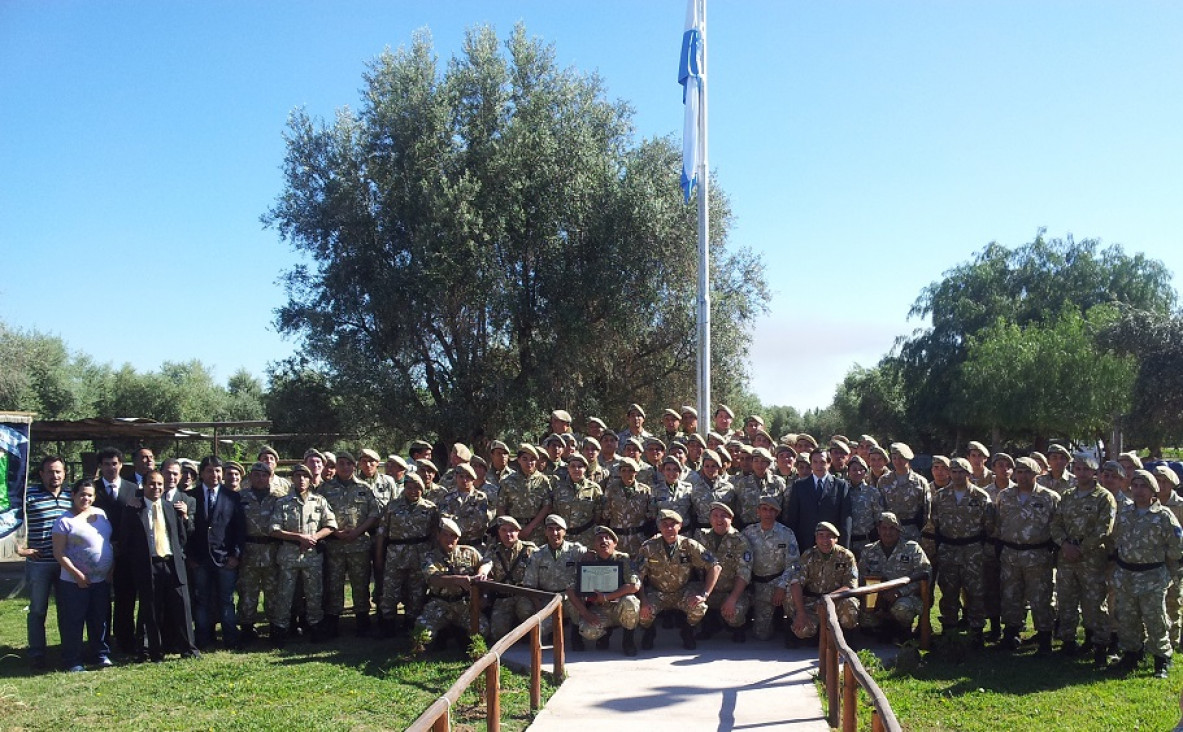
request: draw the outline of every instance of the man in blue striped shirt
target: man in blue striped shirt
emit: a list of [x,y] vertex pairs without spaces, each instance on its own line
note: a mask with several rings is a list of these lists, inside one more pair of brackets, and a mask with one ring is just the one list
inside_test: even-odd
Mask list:
[[41,485],[31,485],[27,488],[24,506],[24,518],[27,534],[26,547],[18,550],[18,554],[26,558],[25,581],[30,593],[30,602],[27,620],[27,632],[30,664],[36,670],[46,669],[46,637],[45,624],[51,592],[61,571],[52,550],[52,528],[57,518],[71,507],[70,491],[64,488],[66,467],[63,457],[52,455],[42,459],[40,469]]

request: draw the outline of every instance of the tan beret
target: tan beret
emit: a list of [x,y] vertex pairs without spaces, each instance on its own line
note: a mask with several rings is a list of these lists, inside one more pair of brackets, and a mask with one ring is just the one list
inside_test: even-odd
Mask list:
[[461,530],[455,521],[448,517],[441,517],[439,521],[439,526],[440,530],[449,532],[457,537],[461,537]]
[[731,408],[724,404],[719,404],[715,409],[714,415],[721,411],[728,415],[730,418],[735,419],[735,413]]
[[719,510],[725,512],[728,517],[734,518],[734,512],[732,508],[725,503],[717,501],[710,503],[709,507],[710,511]]
[[932,459],[933,465],[939,464],[947,468],[951,467],[951,461],[949,457],[942,455],[935,455]]
[[990,466],[996,465],[999,461],[1003,461],[1007,463],[1012,470],[1015,467],[1016,463],[1012,456],[1004,452],[998,452],[990,458]]
[[1015,462],[1015,469],[1017,470],[1021,468],[1028,470],[1034,473],[1039,473],[1041,469],[1038,463],[1033,458],[1027,457],[1020,457]]
[[567,523],[561,515],[552,513],[546,516],[545,521],[545,525],[554,525],[566,530],[568,527]]
[[959,457],[952,460],[950,465],[951,469],[957,469],[967,473],[972,472],[972,466],[966,458]]
[[896,527],[897,529],[901,527],[900,521],[894,512],[885,511],[879,515],[878,524],[887,524]]
[[679,523],[682,523],[682,517],[678,512],[671,509],[661,509],[658,514],[658,521],[667,520],[673,520]]
[[905,443],[897,442],[891,444],[890,452],[894,455],[898,454],[905,460],[910,460],[914,459],[914,451]]
[[362,458],[368,458],[377,462],[382,461],[379,453],[372,449],[366,448],[360,450],[359,455]]
[[462,474],[468,476],[470,479],[475,480],[477,476],[474,468],[470,465],[466,463],[462,463],[456,466],[455,471],[456,474]]
[[841,535],[836,527],[831,522],[823,521],[818,523],[815,529],[815,533],[819,533],[823,531],[827,531],[832,534],[836,538],[840,538]]
[[636,472],[640,469],[636,460],[629,457],[623,457],[619,459],[619,468],[628,468]]
[[1174,486],[1178,486],[1180,482],[1180,478],[1175,471],[1166,465],[1159,465],[1154,470],[1155,474],[1163,477]]
[[572,421],[571,415],[566,410],[558,409],[551,412],[551,420],[556,419],[569,425]]
[[472,459],[472,452],[469,447],[462,443],[455,443],[452,447],[452,449],[460,460],[466,462]]
[[981,442],[975,441],[970,441],[968,444],[967,451],[971,451],[976,450],[980,452],[985,456],[989,456],[990,452]]

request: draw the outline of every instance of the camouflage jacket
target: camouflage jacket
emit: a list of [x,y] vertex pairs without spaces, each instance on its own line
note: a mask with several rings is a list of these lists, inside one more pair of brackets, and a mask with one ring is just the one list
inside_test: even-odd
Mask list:
[[710,528],[709,520],[710,504],[714,502],[720,502],[726,504],[734,511],[736,507],[735,490],[728,477],[720,472],[712,485],[701,472],[695,472],[690,475],[689,481],[691,485],[691,502],[695,525],[699,528]]
[[493,517],[493,510],[485,493],[475,489],[465,494],[453,490],[445,496],[438,506],[441,516],[448,516],[454,519],[461,530],[461,542],[467,544],[485,541],[487,530]]
[[727,534],[720,535],[710,528],[699,528],[693,538],[706,548],[718,561],[722,570],[714,588],[715,592],[730,592],[734,587],[736,579],[742,579],[745,584],[750,584],[752,556],[751,548],[746,538],[732,527]]
[[1001,492],[997,500],[997,538],[1007,545],[1032,546],[1050,542],[1052,520],[1060,502],[1060,496],[1049,489],[1036,485],[1024,503],[1021,499],[1021,493],[1016,485]]
[[[858,563],[859,574],[865,582],[874,577],[881,582],[914,575],[921,571],[930,573],[931,567],[930,562],[918,543],[913,541],[906,541],[901,538],[889,553],[879,541],[873,543],[864,549]],[[914,581],[898,590],[900,595],[911,595],[917,593],[920,587],[919,581]]]
[[526,569],[530,558],[538,549],[537,545],[532,542],[519,540],[511,547],[506,547],[499,541],[494,544],[487,549],[484,556],[484,562],[491,565],[489,580],[505,584],[522,585]]
[[736,502],[736,521],[745,526],[760,522],[757,509],[760,499],[766,496],[775,497],[779,502],[783,502],[786,490],[785,481],[770,470],[762,476],[750,475],[739,478],[735,488]]
[[850,550],[835,543],[833,551],[826,555],[816,546],[809,548],[801,557],[800,583],[803,591],[807,596],[815,598],[844,587],[853,588],[857,586],[858,578],[858,571],[854,555]]
[[[293,493],[278,500],[272,513],[269,527],[269,531],[285,531],[303,534],[314,534],[324,528],[337,529],[337,522],[330,506],[323,497],[310,491],[305,498]],[[276,561],[282,566],[288,566],[313,557],[318,554],[316,548],[303,550],[298,543],[291,541],[283,541],[276,552]]]
[[1112,541],[1112,534],[1117,511],[1115,498],[1103,487],[1095,483],[1091,489],[1085,490],[1078,486],[1074,487],[1062,496],[1052,521],[1051,538],[1058,545],[1073,544],[1079,547],[1084,555],[1083,560],[1102,566],[1106,561]]
[[752,563],[751,570],[753,583],[769,583],[778,588],[786,588],[800,577],[800,552],[794,533],[783,524],[774,523],[771,529],[765,531],[758,522],[744,528],[742,533],[752,550]]
[[588,550],[582,544],[564,541],[557,551],[548,545],[540,547],[530,556],[522,581],[523,586],[551,592],[563,592],[574,586],[576,579],[576,565]]
[[452,599],[468,595],[467,591],[453,586],[445,586],[431,581],[435,578],[451,575],[460,575],[473,576],[478,574],[482,564],[481,555],[476,549],[468,545],[459,544],[449,553],[437,545],[428,552],[423,564],[423,573],[429,585],[429,594],[433,596]]
[[695,540],[680,535],[675,538],[673,545],[668,545],[662,536],[654,537],[644,542],[634,560],[634,567],[641,582],[645,581],[660,592],[671,593],[680,591],[687,585],[694,569],[706,570],[710,567],[719,565],[718,561],[711,552]]

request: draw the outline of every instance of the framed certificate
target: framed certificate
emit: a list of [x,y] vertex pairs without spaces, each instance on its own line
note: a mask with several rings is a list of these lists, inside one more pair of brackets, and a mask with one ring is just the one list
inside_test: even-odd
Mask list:
[[591,595],[598,593],[611,593],[620,588],[623,583],[623,566],[618,561],[589,561],[577,563],[577,589],[580,594]]

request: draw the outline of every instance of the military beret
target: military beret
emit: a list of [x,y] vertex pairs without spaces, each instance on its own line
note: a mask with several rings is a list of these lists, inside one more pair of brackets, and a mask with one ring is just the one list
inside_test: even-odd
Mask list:
[[895,513],[886,511],[880,514],[877,523],[882,524],[887,524],[898,528],[902,527],[899,520]]
[[778,497],[770,495],[764,495],[759,500],[758,505],[767,505],[779,510],[781,509],[781,502]]
[[773,462],[773,457],[766,448],[761,447],[752,448],[752,455],[753,459],[758,458],[769,462]]
[[615,443],[619,443],[619,438],[618,434],[610,430],[606,430],[599,439],[603,444],[610,440]]
[[573,433],[563,433],[559,435],[565,445],[574,446],[576,443],[576,439]]
[[273,447],[269,446],[265,446],[258,452],[258,458],[266,454],[269,454],[273,456],[278,460],[279,459],[279,455]]
[[829,450],[840,452],[847,455],[851,455],[852,451],[848,443],[840,441],[832,441],[829,445]]
[[568,528],[567,523],[561,515],[552,513],[547,515],[545,519],[545,525],[555,525],[565,530]]
[[832,534],[836,538],[840,538],[841,535],[836,527],[831,522],[823,521],[818,523],[815,529],[815,533],[819,533],[823,531],[827,531]]
[[1071,460],[1072,456],[1068,449],[1062,445],[1058,444],[1051,444],[1048,449],[1048,455],[1059,454]]
[[797,454],[793,463],[798,464],[803,463],[806,465],[810,465],[811,461],[810,454],[803,452]]
[[418,472],[422,472],[426,471],[438,474],[439,472],[438,468],[432,461],[424,459],[419,459],[414,461]]
[[238,471],[240,475],[245,475],[247,472],[243,465],[237,461],[231,460],[225,462],[224,467],[226,469],[234,469]]
[[681,407],[681,416],[689,415],[697,419],[698,417],[698,412],[694,407],[687,405]]
[[490,446],[490,453],[500,450],[508,454],[510,451],[508,445],[504,442],[500,440],[493,440]]
[[628,468],[636,472],[640,470],[638,463],[633,458],[627,457],[623,457],[619,459],[619,468]]
[[400,456],[396,454],[393,454],[387,457],[387,463],[393,463],[399,467],[405,470],[408,466],[406,461]]
[[877,447],[879,444],[875,438],[870,435],[865,434],[860,436],[860,443],[866,443],[872,447]]
[[996,465],[999,461],[1003,461],[1007,463],[1012,470],[1015,467],[1016,463],[1013,457],[1004,452],[998,452],[990,458],[990,465]]
[[1080,463],[1093,470],[1098,470],[1100,465],[1096,456],[1086,453],[1081,452],[1075,454],[1072,461]]
[[739,448],[740,452],[744,454],[749,456],[754,455],[754,450],[757,449],[750,445],[744,443],[740,443]]
[[336,459],[337,462],[344,460],[355,464],[357,462],[353,455],[347,452],[341,452],[337,454]]
[[369,448],[365,448],[359,451],[359,459],[367,458],[377,462],[381,461],[381,458],[378,452]]
[[879,445],[875,445],[870,449],[868,454],[874,454],[878,455],[882,457],[886,460],[890,460],[890,456],[888,453],[883,447]]
[[594,536],[607,535],[615,542],[619,542],[619,538],[614,530],[607,526],[600,525],[595,527],[594,532]]
[[775,451],[775,455],[779,456],[781,454],[787,452],[794,456],[798,453],[793,446],[788,444],[781,443],[776,446]]
[[1178,486],[1180,482],[1180,478],[1173,469],[1165,465],[1160,465],[1155,468],[1154,473],[1165,478],[1173,486]]
[[762,426],[765,424],[763,417],[759,415],[755,414],[751,414],[744,419],[745,423],[753,421]]
[[1124,466],[1120,463],[1114,460],[1109,460],[1104,463],[1101,470],[1109,470],[1115,472],[1121,477],[1125,477],[1126,473]]
[[742,449],[744,443],[737,438],[733,437],[727,441],[725,446],[729,450],[735,449],[736,450]]
[[951,467],[951,461],[949,457],[942,455],[936,455],[931,459],[934,465],[938,464],[942,465],[947,468]]
[[665,451],[666,446],[664,442],[656,437],[650,436],[645,438],[644,443],[644,448],[647,449],[651,446],[655,445],[661,449]]
[[470,479],[475,480],[477,476],[474,468],[469,463],[460,463],[455,468],[455,474],[459,475],[462,474],[468,476]]
[[891,452],[893,455],[898,454],[904,459],[909,461],[914,459],[914,451],[905,443],[897,442],[891,444]]
[[724,404],[719,404],[716,408],[714,414],[718,415],[717,414],[721,411],[725,413],[729,417],[734,420],[735,414],[731,408]]
[[682,441],[678,440],[673,440],[666,449],[668,453],[680,452],[685,453],[687,452],[687,446]]
[[1150,471],[1143,469],[1135,470],[1130,483],[1140,478],[1146,481],[1149,486],[1153,489],[1157,489],[1157,480]]
[[548,446],[556,443],[561,446],[563,442],[562,438],[558,434],[552,433],[544,437],[543,444],[544,446]]
[[704,450],[702,458],[703,462],[710,460],[718,465],[721,465],[720,457],[718,452],[713,449],[709,449]]
[[606,423],[602,419],[593,416],[588,418],[587,422],[589,425],[593,424],[598,425],[601,429],[608,430]]
[[803,434],[798,434],[796,440],[793,442],[798,442],[804,440],[810,444],[812,448],[818,447],[818,442],[813,436],[806,433],[801,433]]
[[552,411],[551,420],[556,420],[569,424],[573,421],[570,413],[565,410],[559,409]]
[[336,453],[329,451],[323,451],[322,455],[325,463],[331,465],[335,465],[337,458]]
[[1033,451],[1029,456],[1039,465],[1041,470],[1046,470],[1049,466],[1047,458],[1044,454],[1038,451]]
[[839,434],[831,435],[830,442],[831,447],[836,442],[840,442],[845,444],[849,446],[852,442],[845,435]]
[[421,439],[416,439],[410,444],[409,451],[428,450],[433,449],[431,444]]
[[710,503],[709,507],[710,511],[719,510],[725,512],[728,517],[734,518],[734,512],[732,508],[725,503],[717,501]]
[[589,467],[589,462],[585,456],[579,453],[574,453],[568,458],[567,463],[568,465],[577,463],[581,464],[585,467]]
[[452,447],[453,451],[460,460],[466,462],[472,459],[472,452],[469,447],[462,443],[455,443]]
[[518,520],[511,516],[507,515],[503,515],[496,518],[495,523],[498,527],[503,526],[510,526],[520,531],[522,528]]
[[860,455],[854,455],[849,461],[848,465],[852,466],[857,464],[858,465],[865,469],[870,469],[867,463]]
[[659,462],[659,467],[663,468],[667,464],[672,464],[680,469],[682,466],[681,462],[675,457],[671,455],[667,455]]
[[657,521],[668,520],[673,520],[679,523],[682,523],[682,517],[678,512],[671,509],[661,509],[658,514]]
[[1128,459],[1137,469],[1143,469],[1143,463],[1135,451],[1129,451],[1131,452],[1120,453],[1117,458],[1120,462],[1122,458]]
[[519,458],[523,454],[536,459],[539,457],[539,453],[534,446],[527,443],[521,443],[518,448],[516,453]]
[[439,526],[440,530],[449,532],[457,537],[461,537],[461,530],[455,521],[448,517],[441,517],[439,520]]
[[692,433],[685,436],[684,440],[687,445],[692,443],[697,444],[703,447],[706,447],[706,442],[700,434],[696,433]]
[[626,414],[631,414],[635,413],[642,417],[646,416],[644,409],[638,404],[634,403],[629,406]]
[[1024,469],[1028,470],[1034,473],[1040,473],[1041,469],[1037,462],[1033,458],[1027,457],[1020,457],[1015,462],[1015,470]]
[[774,441],[770,434],[762,426],[754,433],[753,438],[758,437],[764,437],[771,443],[775,442]]
[[625,442],[623,447],[627,447],[631,445],[636,447],[638,451],[644,451],[644,445],[639,438],[635,437],[629,437]]
[[271,474],[272,472],[271,466],[264,462],[260,461],[254,463],[251,468],[250,472],[261,472]]
[[962,471],[968,473],[972,472],[972,466],[966,458],[958,457],[951,460],[950,468]]
[[985,456],[989,456],[990,452],[981,442],[975,441],[970,441],[968,444],[967,451],[971,452],[977,450]]
[[302,464],[296,464],[291,470],[290,475],[293,477],[298,474],[302,474],[310,478],[313,477],[309,468]]
[[303,455],[303,459],[306,459],[310,457],[316,457],[324,460],[324,454],[320,451],[314,448],[309,448]]
[[474,456],[469,463],[471,465],[475,468],[478,467],[487,469],[488,465],[487,461],[483,458],[479,456]]
[[670,416],[676,419],[680,420],[682,415],[678,412],[670,408],[666,408],[662,413],[662,417]]
[[424,482],[418,474],[414,473],[410,473],[405,476],[404,485],[404,489],[411,485],[417,486],[419,490],[423,490],[425,486]]
[[588,436],[583,438],[583,446],[585,447],[589,446],[594,447],[597,451],[602,450],[602,447],[600,441],[593,437]]
[[787,433],[780,437],[780,442],[783,444],[791,445],[795,447],[797,440],[797,433]]

